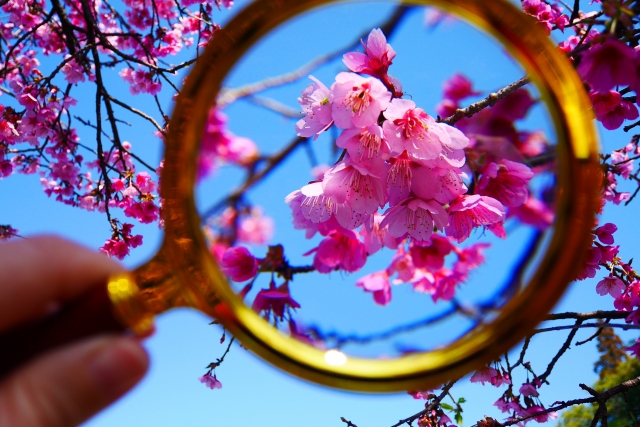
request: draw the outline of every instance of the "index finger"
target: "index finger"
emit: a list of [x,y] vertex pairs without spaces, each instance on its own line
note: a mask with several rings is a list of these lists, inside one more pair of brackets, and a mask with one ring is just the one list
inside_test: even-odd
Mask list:
[[109,276],[122,271],[122,266],[103,255],[58,237],[52,236],[40,236],[0,244],[0,332],[30,320],[36,319],[61,303],[70,300],[99,285],[105,286]]

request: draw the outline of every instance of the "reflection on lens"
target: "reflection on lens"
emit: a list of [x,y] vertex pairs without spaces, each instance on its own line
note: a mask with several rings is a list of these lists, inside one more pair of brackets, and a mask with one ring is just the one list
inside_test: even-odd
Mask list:
[[[198,201],[212,252],[246,304],[281,331],[325,351],[326,363],[339,367],[351,356],[386,358],[443,347],[495,318],[500,308],[524,288],[545,248],[554,217],[555,141],[538,94],[520,69],[484,34],[451,17],[426,27],[423,9],[369,4],[332,6],[300,17],[262,40],[238,64],[226,80],[216,108],[211,110],[203,135],[198,171]],[[451,44],[452,33],[470,41],[465,47]],[[305,34],[304,40],[291,34]]]

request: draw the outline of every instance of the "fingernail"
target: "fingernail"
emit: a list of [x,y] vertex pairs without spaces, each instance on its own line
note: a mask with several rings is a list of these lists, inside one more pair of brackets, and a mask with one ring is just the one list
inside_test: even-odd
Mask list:
[[148,356],[138,339],[131,337],[117,337],[112,340],[105,346],[104,350],[99,352],[90,363],[89,367],[102,387],[106,397],[113,399],[117,398],[134,386],[142,377],[148,368]]

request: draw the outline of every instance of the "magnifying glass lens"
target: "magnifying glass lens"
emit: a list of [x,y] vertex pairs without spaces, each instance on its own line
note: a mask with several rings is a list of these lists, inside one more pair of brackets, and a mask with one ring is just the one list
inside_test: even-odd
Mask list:
[[203,128],[197,170],[197,203],[210,251],[244,303],[279,331],[306,344],[327,351],[327,363],[340,365],[343,355],[374,359],[394,358],[446,347],[492,322],[513,297],[521,295],[539,267],[553,231],[557,196],[557,133],[538,88],[529,82],[523,69],[491,36],[436,8],[370,2],[325,6],[286,22],[256,43],[236,64],[226,78]]

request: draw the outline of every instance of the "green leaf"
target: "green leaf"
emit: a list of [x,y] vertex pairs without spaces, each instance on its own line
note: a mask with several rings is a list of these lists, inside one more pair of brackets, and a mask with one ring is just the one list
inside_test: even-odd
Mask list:
[[440,406],[444,409],[449,410],[453,410],[453,407],[450,405],[445,403],[441,403]]
[[459,397],[458,403],[465,403],[466,401],[467,400],[463,397],[461,397],[460,399]]
[[458,425],[461,425],[463,421],[463,418],[460,412],[457,412],[455,415],[455,420]]

